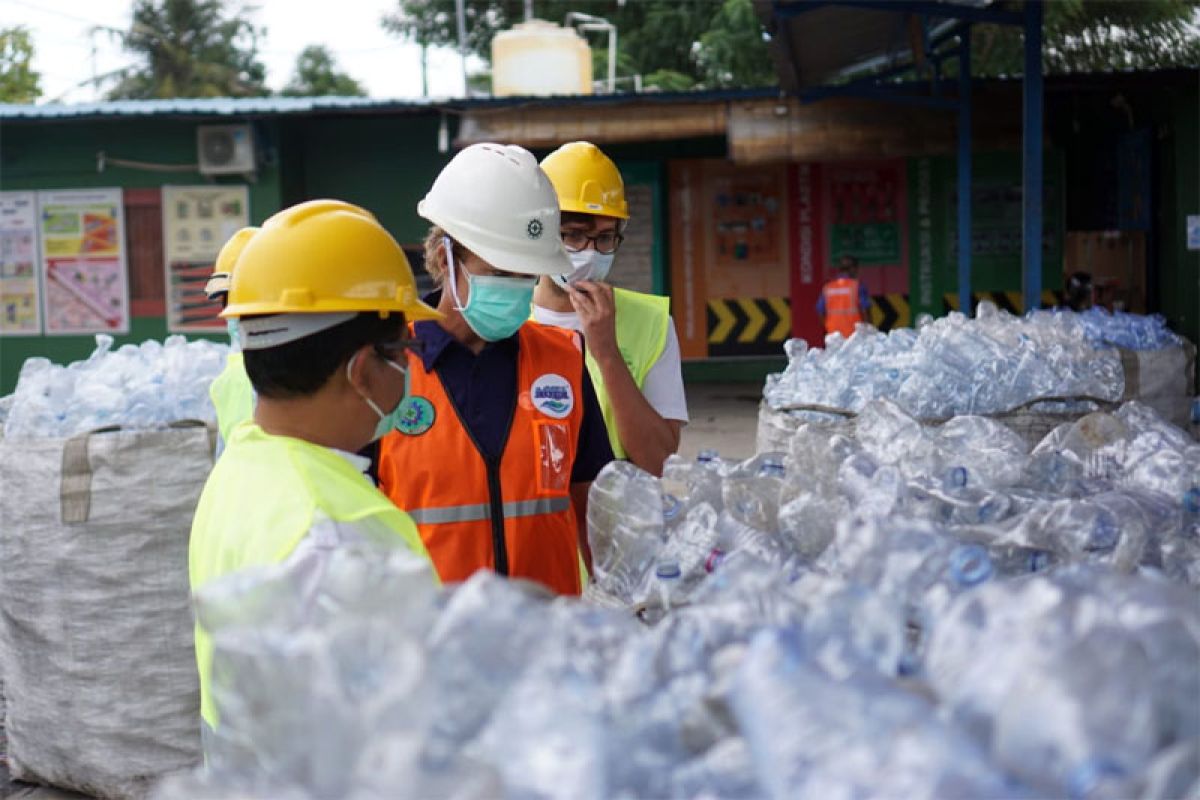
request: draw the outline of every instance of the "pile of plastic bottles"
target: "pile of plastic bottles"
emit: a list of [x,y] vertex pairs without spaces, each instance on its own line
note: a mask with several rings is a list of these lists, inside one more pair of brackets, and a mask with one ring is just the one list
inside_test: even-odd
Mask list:
[[1116,347],[1134,350],[1153,350],[1182,344],[1183,340],[1168,328],[1164,317],[1160,314],[1142,315],[1119,311],[1111,312],[1102,307],[1093,307],[1081,312],[1056,309],[1056,313],[1073,314],[1083,326],[1088,343],[1097,348]]
[[534,585],[480,573],[460,586],[437,589],[424,563],[404,553],[347,548],[319,569],[303,561],[229,577],[198,594],[198,617],[216,641],[215,692],[222,718],[209,754],[209,770],[162,786],[160,797],[634,797],[1177,798],[1200,790],[1200,445],[1135,402],[1112,414],[1094,414],[1056,430],[1032,451],[994,420],[968,417],[926,428],[888,402],[864,408],[855,440],[816,424],[798,430],[790,451],[727,464],[711,452],[694,462],[672,458],[661,481],[621,461],[608,466],[593,485],[588,522],[596,578],[583,599],[553,598]]
[[[768,376],[763,397],[773,410],[803,405],[819,405],[857,412],[875,398],[890,398],[912,415],[924,419],[943,419],[962,414],[991,414],[1009,411],[1043,397],[1090,397],[1110,401],[1120,400],[1126,384],[1118,353],[1111,349],[1096,350],[1083,316],[1067,311],[1040,311],[1018,318],[985,301],[979,305],[974,319],[957,312],[936,320],[923,316],[916,329],[903,328],[884,333],[862,324],[848,340],[837,333],[826,338],[825,348],[809,349],[802,340],[790,340],[785,347],[790,360],[784,372]],[[1091,315],[1091,329],[1105,331],[1098,315]]]
[[23,364],[14,394],[4,400],[4,437],[65,437],[112,425],[128,428],[155,428],[180,420],[216,421],[207,388],[224,367],[229,346],[202,340],[189,342],[182,336],[170,336],[163,342],[148,340],[138,345],[126,344],[113,352],[111,335],[96,335],[97,347],[88,359],[63,367],[43,358],[29,358]]

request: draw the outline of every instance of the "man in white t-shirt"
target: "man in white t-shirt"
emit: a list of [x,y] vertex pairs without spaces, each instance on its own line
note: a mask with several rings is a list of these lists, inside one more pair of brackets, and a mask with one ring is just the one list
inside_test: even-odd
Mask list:
[[667,298],[613,287],[604,282],[623,237],[621,233],[629,216],[622,178],[614,163],[591,142],[574,142],[560,147],[540,163],[557,191],[561,210],[561,235],[575,270],[569,275],[542,276],[534,293],[533,319],[540,323],[582,331],[587,349],[587,365],[601,405],[614,454],[654,474],[661,475],[664,460],[678,449],[681,430],[688,417],[681,371],[680,349]]

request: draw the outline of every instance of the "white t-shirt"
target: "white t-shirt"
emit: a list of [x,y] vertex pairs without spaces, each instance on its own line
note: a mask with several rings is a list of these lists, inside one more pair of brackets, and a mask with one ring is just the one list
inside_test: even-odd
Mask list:
[[[674,325],[672,320],[668,327],[664,350],[648,372],[642,387],[643,395],[653,408],[665,419],[686,423],[689,419],[681,370],[681,353]],[[533,319],[539,323],[582,332],[582,324],[577,312],[559,312],[534,304],[533,309]]]

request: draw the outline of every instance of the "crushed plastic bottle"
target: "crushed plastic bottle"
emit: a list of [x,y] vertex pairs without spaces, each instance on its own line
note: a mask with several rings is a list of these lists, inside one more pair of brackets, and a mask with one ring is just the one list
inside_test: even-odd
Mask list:
[[42,358],[30,358],[23,364],[4,424],[5,438],[66,437],[114,425],[130,429],[160,428],[180,420],[216,421],[207,388],[224,367],[229,347],[204,340],[188,342],[181,336],[170,336],[162,343],[150,339],[138,345],[127,344],[114,351],[112,336],[96,335],[96,348],[88,358],[62,367]]

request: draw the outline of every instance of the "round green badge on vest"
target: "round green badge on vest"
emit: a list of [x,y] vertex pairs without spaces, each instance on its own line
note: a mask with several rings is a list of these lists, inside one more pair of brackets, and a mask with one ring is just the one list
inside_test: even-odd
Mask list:
[[436,414],[432,403],[426,398],[419,396],[409,396],[402,399],[397,427],[402,434],[413,436],[423,434],[433,426]]

